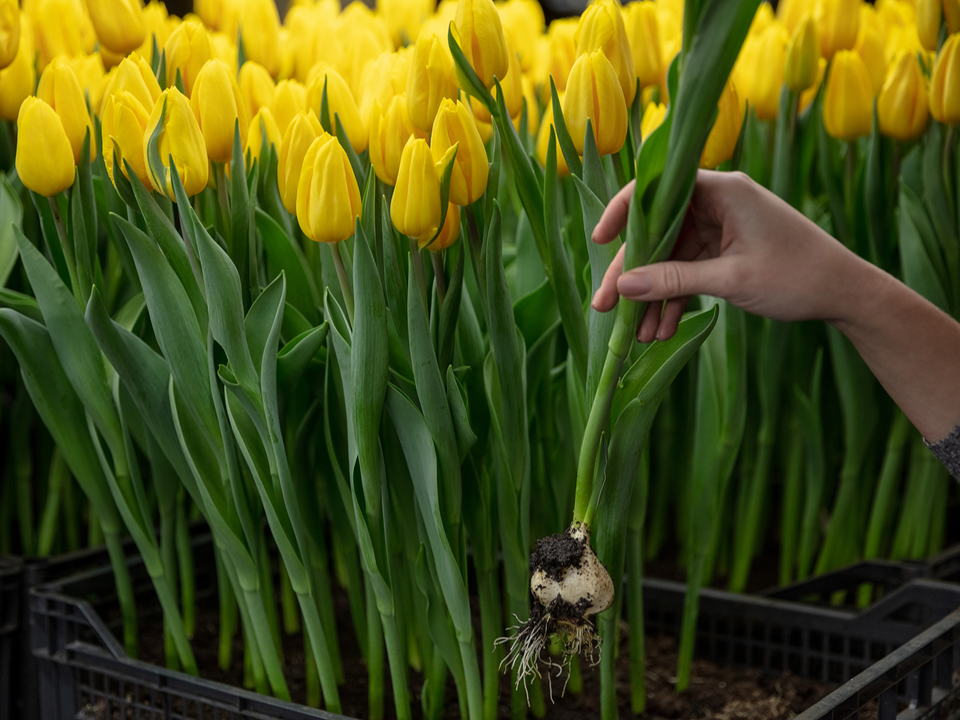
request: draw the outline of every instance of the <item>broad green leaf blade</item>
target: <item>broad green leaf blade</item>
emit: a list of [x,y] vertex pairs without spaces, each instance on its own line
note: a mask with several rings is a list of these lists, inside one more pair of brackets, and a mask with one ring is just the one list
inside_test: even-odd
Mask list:
[[22,228],[23,208],[19,198],[14,192],[6,176],[0,174],[0,289],[5,286],[16,263],[19,254],[14,229]]
[[583,168],[580,157],[577,152],[567,129],[560,100],[552,76],[550,80],[551,96],[551,104],[553,116],[553,122],[559,146],[565,161],[573,176],[580,179],[583,173]]

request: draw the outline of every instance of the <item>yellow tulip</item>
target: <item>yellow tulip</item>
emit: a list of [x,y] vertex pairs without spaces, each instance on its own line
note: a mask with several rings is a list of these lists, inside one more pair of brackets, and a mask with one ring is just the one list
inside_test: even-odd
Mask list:
[[408,118],[405,93],[393,97],[386,109],[382,111],[379,102],[375,103],[370,125],[369,152],[371,163],[376,174],[385,183],[392,186],[396,183],[402,152],[410,136],[414,134],[414,129]]
[[394,83],[395,67],[400,64],[401,53],[383,52],[365,67],[362,83],[364,90],[359,107],[361,118],[368,129],[372,128],[371,121],[374,105],[379,104],[382,109],[388,107],[393,97],[401,92],[405,92],[408,65],[403,62],[403,68],[397,68],[397,72],[403,74],[403,83],[397,88]]
[[818,62],[816,80],[812,86],[800,94],[799,108],[799,112],[805,111],[810,105],[816,97],[824,77],[827,65],[827,61],[822,56]]
[[[508,38],[509,69],[505,78],[500,83],[500,87],[503,91],[505,108],[516,126],[523,109],[523,77],[519,61],[519,56],[514,50],[513,45]],[[475,98],[471,98],[471,104],[473,112],[478,119],[485,122],[492,122],[491,116],[485,105]],[[498,98],[498,92],[495,86],[492,92],[494,99]],[[456,98],[455,91],[451,98]]]
[[270,106],[273,102],[275,90],[275,83],[267,70],[256,62],[247,60],[240,70],[238,83],[249,117],[254,117],[261,107]]
[[21,31],[19,6],[16,0],[0,0],[0,69],[6,68],[13,62],[16,56],[20,42],[20,35]]
[[214,32],[209,34],[209,38],[213,52],[211,59],[217,59],[223,62],[228,68],[233,76],[236,77],[238,73],[238,48],[235,41],[236,36],[227,34],[220,32]]
[[414,43],[418,36],[422,23],[429,18],[433,10],[434,4],[433,0],[377,0],[377,9],[390,31],[394,46],[399,47],[409,43]]
[[270,107],[282,136],[285,132],[289,124],[294,117],[306,109],[306,88],[298,80],[281,80],[276,86]]
[[52,196],[72,186],[74,180],[75,166],[71,145],[59,117],[49,105],[35,97],[27,97],[21,105],[17,121],[18,127],[18,136],[15,165],[21,182],[28,188],[46,197]]
[[145,163],[144,136],[151,115],[139,100],[130,92],[122,90],[107,97],[101,131],[103,139],[103,158],[110,179],[116,184],[114,176],[114,152],[119,151],[120,155],[116,160],[124,175],[129,178],[124,159],[128,162],[138,177],[145,185],[149,187],[149,177]]
[[536,45],[526,38],[542,36],[545,26],[545,20],[543,10],[539,2],[535,0],[507,0],[498,6],[499,15],[506,35],[511,35],[517,41],[523,38],[523,42],[515,42],[515,47],[519,55],[520,66],[523,72],[529,72],[536,62]]
[[617,76],[627,107],[632,104],[636,90],[636,74],[630,45],[618,4],[613,0],[598,0],[586,8],[582,16],[575,36],[578,57],[600,49],[610,62]]
[[787,29],[792,34],[796,33],[797,28],[810,11],[813,4],[808,0],[779,0],[776,12],[776,17]]
[[495,77],[503,82],[508,70],[509,61],[505,38],[499,14],[492,0],[458,0],[454,21],[460,46],[468,62],[487,89],[493,88]]
[[413,126],[425,133],[429,132],[441,102],[445,98],[457,98],[457,87],[452,58],[446,45],[442,43],[439,36],[422,32],[418,38],[406,84],[407,112]]
[[449,203],[447,212],[443,226],[437,238],[426,248],[433,252],[440,252],[448,248],[454,244],[459,237],[460,233],[460,207],[452,203]]
[[627,127],[627,110],[621,86],[613,67],[601,49],[590,54],[584,54],[579,57],[571,70],[563,103],[563,113],[570,136],[578,153],[582,156],[588,117],[591,124],[598,151],[602,155],[619,152],[626,137]]
[[79,161],[82,147],[86,133],[90,132],[90,148],[91,160],[96,157],[96,147],[94,127],[90,117],[81,87],[74,72],[64,58],[55,58],[42,73],[37,91],[37,97],[45,102],[53,109],[60,119],[73,151],[74,165]]
[[885,54],[885,44],[876,14],[872,9],[868,10],[866,5],[861,13],[860,28],[856,44],[854,49],[863,59],[871,79],[874,94],[878,93],[883,86],[886,75],[887,64]]
[[916,138],[923,134],[926,128],[929,115],[929,101],[926,83],[918,58],[915,54],[904,53],[889,69],[886,80],[877,101],[877,110],[880,129],[883,134],[899,140],[908,140]]
[[931,79],[930,96],[930,110],[935,119],[939,122],[950,125],[960,125],[960,33],[953,33],[947,40],[942,47],[936,61]]
[[816,9],[818,27],[820,32],[821,48],[822,55],[829,61],[838,51],[851,49],[855,46],[859,31],[860,17],[860,0],[819,0]]
[[280,147],[282,139],[277,123],[268,106],[262,106],[251,120],[247,135],[247,145],[246,154],[248,161],[248,165],[252,166],[253,161],[261,159],[264,137],[268,143],[276,148]]
[[[547,104],[544,115],[537,138],[537,143],[536,147],[538,159],[541,165],[546,166],[551,130],[555,133],[552,104]],[[571,174],[558,143],[556,147],[557,163],[557,172],[559,177],[566,177]]]
[[779,108],[779,101],[784,78],[787,47],[790,39],[785,28],[777,22],[767,27],[754,41],[757,65],[752,72],[752,76],[746,85],[744,94],[754,107],[759,119],[770,120],[777,118]]
[[470,116],[470,112],[463,102],[444,99],[437,114],[432,130],[431,139],[431,150],[435,163],[440,163],[452,146],[458,146],[450,184],[450,201],[457,205],[464,206],[471,205],[483,195],[487,185],[489,162],[480,134]]
[[713,169],[719,166],[728,159],[732,158],[738,141],[742,126],[745,108],[732,82],[728,81],[721,95],[718,105],[718,114],[707,140],[701,160],[701,167]]
[[99,108],[102,102],[106,80],[105,69],[99,52],[84,56],[67,57],[60,59],[72,68],[91,110]]
[[384,22],[373,14],[363,3],[352,3],[342,15],[338,33],[342,43],[342,50],[332,64],[343,77],[354,96],[359,101],[365,90],[363,82],[367,68],[381,53],[392,51],[393,47],[389,30]]
[[155,37],[157,45],[162,50],[178,19],[169,17],[164,3],[157,0],[153,0],[143,8],[141,14],[145,28],[145,39],[137,51],[139,55],[146,59],[149,64],[152,59],[153,43]]
[[227,0],[194,0],[193,5],[194,12],[203,22],[208,27],[214,30],[219,29],[219,24],[221,20]]
[[35,27],[40,69],[44,69],[54,57],[62,55],[72,56],[91,53],[96,43],[96,36],[91,22],[81,0],[35,0],[32,18]]
[[168,87],[174,86],[177,70],[180,71],[185,94],[191,96],[194,81],[204,64],[215,57],[214,47],[208,34],[199,21],[187,20],[182,23],[170,34],[164,47],[166,66],[166,83]]
[[[144,136],[144,156],[150,183],[155,190],[175,200],[175,196],[169,163],[171,156],[187,196],[196,195],[207,186],[209,163],[204,138],[189,101],[174,85],[163,91],[153,109]],[[154,133],[159,132],[158,145],[159,165],[155,166],[150,163],[149,146]]]
[[[564,92],[570,71],[577,57],[575,36],[578,22],[576,18],[558,19],[551,23],[547,35],[549,46],[549,75],[553,80],[558,92]],[[549,83],[546,90],[549,94]]]
[[325,133],[315,114],[310,111],[296,115],[290,123],[283,137],[278,153],[278,188],[284,205],[289,212],[295,213],[297,208],[297,191],[301,170],[306,153],[314,141]]
[[93,0],[86,3],[94,29],[100,44],[115,53],[126,54],[140,47],[146,35],[146,30],[142,16],[140,0]]
[[870,134],[872,128],[873,106],[873,91],[869,73],[860,55],[854,51],[840,50],[835,55],[831,64],[823,101],[823,120],[827,131],[832,137],[849,141]]
[[323,92],[326,87],[329,116],[331,131],[335,130],[335,117],[338,116],[350,143],[355,152],[359,154],[367,148],[367,131],[352,93],[340,74],[328,66],[320,66],[308,86],[306,96],[306,107],[313,111],[319,119],[321,113]]
[[917,24],[919,36],[924,49],[933,52],[937,51],[941,24],[943,0],[917,0]]
[[645,109],[641,119],[641,138],[645,140],[662,124],[665,118],[667,109],[665,104],[659,103],[649,103]]
[[390,212],[392,221],[397,230],[403,234],[416,239],[422,246],[431,240],[436,233],[440,223],[441,210],[440,203],[440,181],[434,159],[426,140],[418,138],[410,138],[403,150],[396,184],[391,202]]
[[280,43],[280,18],[274,0],[245,0],[239,19],[241,36],[246,59],[255,62],[264,67],[271,77],[277,77],[281,70],[283,60]]
[[816,83],[819,62],[821,55],[816,23],[812,15],[807,15],[798,25],[787,48],[784,72],[784,81],[790,90],[798,93],[807,90]]
[[768,27],[776,21],[772,7],[768,1],[764,0],[758,7],[748,32],[748,37],[755,36],[759,36]]
[[157,99],[161,93],[161,89],[151,68],[144,58],[135,52],[126,57],[111,73],[106,82],[99,113],[101,117],[105,109],[109,96],[122,90],[129,92],[140,102],[143,107],[152,109]]
[[953,34],[960,33],[960,0],[943,0],[944,6],[944,12],[948,33]]
[[22,38],[14,61],[0,72],[0,118],[11,121],[17,120],[22,103],[33,93],[36,82],[36,73],[32,51],[32,44],[26,38]]
[[648,0],[632,2],[623,9],[623,17],[633,59],[635,74],[642,87],[654,85],[660,81],[662,56],[658,12],[655,3]]
[[191,106],[201,130],[206,146],[208,158],[213,162],[229,162],[232,158],[235,131],[239,122],[240,144],[243,150],[246,144],[246,134],[249,124],[249,115],[237,83],[226,64],[217,58],[206,63],[195,79],[191,102]]
[[346,153],[334,136],[324,134],[314,140],[304,157],[297,195],[297,216],[299,224],[305,235],[315,242],[335,243],[346,239],[354,234],[356,220],[361,217],[362,203],[358,184]]

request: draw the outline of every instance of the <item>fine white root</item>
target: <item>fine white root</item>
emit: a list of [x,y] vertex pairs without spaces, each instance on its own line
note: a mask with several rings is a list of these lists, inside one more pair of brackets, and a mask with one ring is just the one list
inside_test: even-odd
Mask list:
[[[613,604],[614,588],[612,580],[590,546],[588,527],[579,523],[568,529],[566,533],[539,540],[531,561],[534,571],[531,578],[531,593],[533,597],[530,618],[509,629],[510,635],[496,641],[497,645],[505,644],[510,647],[499,669],[513,668],[517,687],[534,678],[542,678],[540,664],[545,662],[552,699],[552,676],[555,669],[559,677],[575,656],[582,654],[593,666],[600,662],[601,643],[590,617],[609,608]],[[543,651],[553,636],[563,639],[563,654],[560,662],[543,657]]]

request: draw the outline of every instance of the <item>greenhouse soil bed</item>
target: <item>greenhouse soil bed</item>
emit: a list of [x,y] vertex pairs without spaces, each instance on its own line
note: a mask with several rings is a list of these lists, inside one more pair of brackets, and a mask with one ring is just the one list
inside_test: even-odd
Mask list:
[[[703,660],[695,660],[690,688],[681,695],[675,690],[677,659],[676,640],[666,634],[647,638],[646,656],[647,710],[643,717],[653,720],[696,720],[710,718],[721,720],[789,720],[837,687],[816,682],[788,673],[773,677],[755,669],[734,668]],[[215,603],[209,602],[198,609],[196,632],[193,645],[202,677],[236,687],[243,687],[242,642],[238,636],[233,643],[233,662],[226,672],[218,666],[219,618]],[[555,678],[553,703],[547,698],[547,718],[559,720],[599,717],[599,671],[585,666],[582,672],[583,690],[576,695],[568,690],[561,696],[563,678]],[[367,715],[367,691],[366,668],[351,633],[341,633],[345,676],[352,679],[341,688],[342,709],[345,716],[361,718]],[[304,653],[302,635],[284,636],[285,672],[293,700],[301,703],[305,701]],[[618,664],[618,695],[621,717],[630,716],[630,670],[628,656],[628,629],[625,623],[622,627],[622,646]],[[141,659],[154,664],[164,664],[162,623],[155,620],[141,629]],[[459,710],[452,680],[448,677],[446,718],[459,718]],[[343,593],[336,593],[337,611],[341,618],[340,628],[350,628],[347,600]],[[498,717],[510,718],[508,685],[505,678],[502,683]],[[410,677],[413,696],[418,698],[423,679],[418,673]],[[386,684],[386,718],[394,718],[389,680]],[[421,717],[419,704],[414,702],[414,717]]]

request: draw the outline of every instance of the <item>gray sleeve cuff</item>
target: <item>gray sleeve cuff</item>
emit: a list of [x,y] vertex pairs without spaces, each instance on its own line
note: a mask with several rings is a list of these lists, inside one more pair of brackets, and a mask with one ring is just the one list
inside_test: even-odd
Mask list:
[[960,480],[960,425],[957,425],[948,436],[934,444],[929,443],[924,438],[924,442],[937,458],[947,469],[954,478]]

